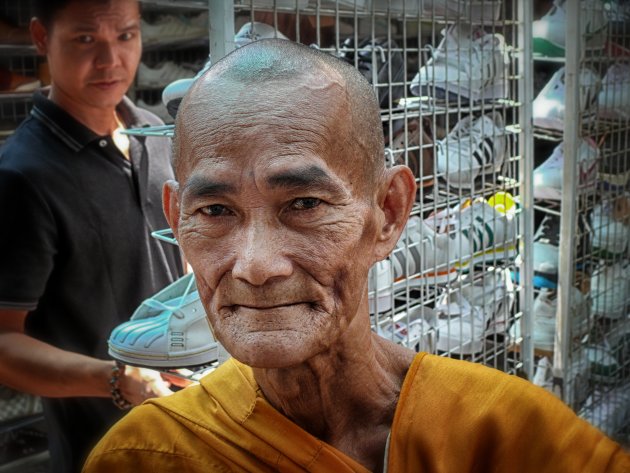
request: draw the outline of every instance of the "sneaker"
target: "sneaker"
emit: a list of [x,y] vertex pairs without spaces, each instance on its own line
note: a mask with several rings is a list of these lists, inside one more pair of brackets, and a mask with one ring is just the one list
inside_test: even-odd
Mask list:
[[628,307],[630,300],[630,263],[626,260],[622,260],[611,264],[602,263],[595,271],[590,281],[591,297],[591,308],[592,314],[603,318],[612,319],[620,319],[624,317],[628,314]]
[[444,140],[438,141],[436,146],[437,152],[437,167],[438,175],[446,181],[448,185],[457,188],[472,188],[477,177],[499,171],[503,165],[507,151],[507,140],[501,114],[494,112],[475,119],[470,115],[459,121]]
[[617,259],[626,253],[628,246],[628,238],[630,235],[630,199],[628,195],[624,195],[612,200],[606,200],[594,206],[591,220],[593,232],[592,245],[596,255],[600,258],[605,259]]
[[[565,91],[565,68],[561,67],[552,77],[549,81],[536,97],[533,103],[533,123],[535,126],[562,131],[564,130],[564,119],[565,107],[564,103]],[[594,103],[597,99],[599,91],[601,86],[599,77],[594,71],[584,66],[580,71],[580,108],[580,114],[582,121],[586,122],[593,118],[595,109]]]
[[108,343],[110,356],[126,364],[156,368],[177,368],[207,364],[218,360],[219,344],[215,339],[197,290],[194,275],[189,273],[146,300],[137,308],[130,320],[119,325],[112,331]]
[[194,40],[207,37],[209,29],[208,16],[207,12],[202,12],[195,16],[175,15],[167,15],[161,16],[155,23],[149,23],[143,19],[141,21],[142,42],[144,46]]
[[288,38],[272,26],[261,22],[249,22],[244,24],[235,35],[234,41],[237,48],[241,47],[247,44],[263,39],[275,38],[288,40]]
[[501,334],[506,328],[506,321],[513,306],[515,294],[508,270],[500,270],[485,275],[480,279],[471,283],[469,278],[465,275],[452,286],[444,292],[436,304],[435,309],[438,314],[437,332],[438,331],[437,347],[439,351],[465,355],[477,353],[483,350],[486,338]]
[[[534,326],[532,339],[535,349],[550,352],[554,350],[556,330],[557,291],[543,287],[535,298],[532,308],[534,321]],[[590,329],[589,310],[589,304],[587,299],[576,287],[571,287],[571,297],[570,318],[572,338],[579,338],[585,335]],[[510,329],[510,336],[514,339],[521,337],[522,332],[521,327],[521,319],[514,323]]]
[[374,86],[381,109],[390,110],[404,95],[404,75],[405,71],[403,54],[395,41],[384,38],[375,38],[368,36],[358,40],[356,47],[354,37],[347,38],[343,43],[338,57],[356,67],[369,82]]
[[176,118],[178,108],[183,98],[195,81],[200,77],[211,67],[212,63],[210,58],[208,58],[204,65],[194,77],[176,80],[165,87],[162,93],[162,101],[169,115],[174,119]]
[[[564,143],[560,143],[553,151],[549,158],[534,170],[533,175],[534,196],[536,199],[555,200],[559,201],[562,200],[563,167],[564,155]],[[582,138],[578,150],[578,173],[579,175],[578,194],[594,191],[597,184],[598,170],[598,165],[600,156],[599,149],[594,141],[590,138]]]
[[556,289],[558,280],[559,250],[560,226],[560,219],[557,215],[546,214],[534,235],[533,242],[533,258],[534,280],[534,287],[543,288]]
[[[540,19],[533,22],[533,53],[539,55],[549,57],[566,57],[565,46],[566,14],[565,8],[566,0],[555,0],[553,5],[546,15]],[[581,21],[581,36],[585,37],[585,48],[588,50],[603,49],[606,39],[608,22],[602,8],[598,6],[598,0],[582,0],[581,4],[584,21]]]
[[405,291],[407,287],[414,288],[420,288],[436,284],[445,283],[457,278],[457,271],[450,263],[454,260],[453,251],[453,245],[445,235],[438,235],[417,216],[411,216],[392,254],[386,259],[375,264],[370,270],[368,278],[369,304],[371,314],[391,310],[394,294]]
[[605,434],[609,436],[613,436],[619,432],[627,423],[630,415],[630,383],[612,389],[602,389],[596,388],[592,394],[587,399],[579,413],[580,418],[581,417],[599,429]]
[[398,313],[395,321],[388,317],[384,322],[375,321],[375,325],[374,329],[378,335],[401,345],[405,346],[418,352],[422,351],[427,352],[435,352],[437,333],[435,328],[437,320],[437,313],[432,309],[421,305],[410,309],[409,313],[403,312]]
[[621,372],[621,366],[618,359],[614,355],[606,342],[596,345],[591,345],[586,348],[591,368],[591,375],[594,381],[598,383],[611,384],[618,382]]
[[159,102],[155,104],[150,104],[146,103],[143,99],[138,99],[136,103],[137,106],[148,111],[152,113],[162,120],[166,124],[173,124],[173,117],[169,114],[167,109],[163,103]]
[[487,200],[481,199],[472,200],[468,199],[451,209],[446,209],[429,217],[425,222],[440,235],[448,235],[456,261],[453,266],[460,270],[468,270],[473,265],[485,262],[494,265],[501,261],[511,261],[517,256],[516,239],[516,205],[511,195],[505,192],[499,192]]
[[411,93],[417,96],[430,96],[437,100],[444,100],[448,102],[457,102],[459,96],[465,101],[495,100],[507,97],[508,60],[504,38],[499,34],[490,34],[480,27],[462,23],[453,25],[442,31],[444,37],[438,47],[432,51],[432,56],[414,77],[410,87]]
[[[424,0],[420,2],[416,0],[373,0],[374,11],[384,12],[389,11],[398,13],[403,11],[410,15],[417,15],[420,9],[421,16],[427,16],[444,17],[451,21],[459,19],[476,22],[486,21],[491,22],[499,19],[502,1],[492,0],[460,0],[456,2],[445,0]],[[350,7],[354,7],[354,0],[349,0]]]
[[597,97],[598,107],[598,114],[601,118],[629,120],[630,116],[630,64],[618,62],[609,67],[602,81],[602,87]]
[[191,78],[195,76],[195,72],[187,68],[178,65],[171,61],[165,61],[156,67],[151,68],[141,62],[138,68],[137,77],[137,86],[140,88],[162,88],[174,81],[180,79]]
[[405,164],[411,169],[418,182],[419,186],[424,188],[432,186],[434,182],[434,144],[430,134],[427,129],[430,131],[430,127],[424,124],[426,123],[414,118],[407,121],[407,134],[403,125],[400,130],[394,131],[394,137],[389,148],[394,155],[391,164]]
[[623,193],[629,186],[630,182],[630,135],[621,130],[608,132],[601,148],[601,152],[602,158],[600,162],[598,175],[605,189]]

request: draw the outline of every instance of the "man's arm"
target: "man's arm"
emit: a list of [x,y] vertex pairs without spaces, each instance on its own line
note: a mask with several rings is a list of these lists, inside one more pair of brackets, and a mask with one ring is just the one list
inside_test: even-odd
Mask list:
[[[44,397],[111,397],[109,381],[114,362],[94,358],[60,349],[36,339],[24,333],[24,322],[27,315],[26,311],[0,309],[0,383],[20,391]],[[162,380],[157,372],[138,368],[126,367],[125,374],[120,377],[120,390],[124,397],[134,405],[138,404],[149,398],[171,394],[167,383]]]

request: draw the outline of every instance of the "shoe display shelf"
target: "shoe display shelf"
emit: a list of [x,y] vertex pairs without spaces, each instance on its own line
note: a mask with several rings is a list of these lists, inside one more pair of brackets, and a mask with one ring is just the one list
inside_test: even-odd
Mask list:
[[30,17],[29,6],[21,2],[12,2],[8,0],[0,0],[0,145],[8,137],[22,120],[28,115],[32,102],[32,92],[47,82],[46,70],[31,43],[28,28]]
[[[525,105],[531,102],[525,82],[530,79],[524,42],[529,11],[517,2],[424,2],[434,13],[423,11],[420,19],[417,2],[392,2],[263,0],[235,2],[209,0],[211,56],[215,62],[238,45],[263,37],[284,37],[313,45],[356,66],[373,85],[381,106],[387,165],[408,164],[416,175],[418,193],[407,228],[392,255],[372,268],[369,277],[370,314],[374,331],[410,348],[475,361],[512,373],[533,374],[533,348],[526,337],[516,351],[509,330],[516,319],[529,321],[528,297],[533,299],[531,284],[513,282],[509,276],[529,263],[515,259],[520,248],[531,247],[533,205],[528,200],[530,182],[521,178],[532,166],[529,142],[533,137]],[[172,137],[173,126],[127,130],[130,134]],[[453,5],[465,6],[469,16],[452,13]],[[208,368],[188,368],[187,377],[193,377]]]
[[556,0],[551,8],[533,23],[534,77],[538,79],[533,107],[535,167],[532,175],[536,230],[532,249],[534,276],[533,332],[536,373],[535,382],[554,392],[582,416],[609,435],[623,442],[630,428],[630,274],[628,243],[630,239],[630,201],[629,197],[630,146],[630,2],[583,0],[574,3]]

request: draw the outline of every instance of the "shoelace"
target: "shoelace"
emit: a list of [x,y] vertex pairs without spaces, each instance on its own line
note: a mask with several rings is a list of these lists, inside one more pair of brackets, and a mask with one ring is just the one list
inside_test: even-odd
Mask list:
[[189,302],[189,297],[191,294],[191,289],[195,282],[194,275],[188,283],[184,292],[178,299],[178,303],[173,306],[153,298],[149,298],[144,301],[143,305],[160,312],[158,313],[166,312],[170,315],[172,314],[182,320],[186,315],[180,310],[184,305]]

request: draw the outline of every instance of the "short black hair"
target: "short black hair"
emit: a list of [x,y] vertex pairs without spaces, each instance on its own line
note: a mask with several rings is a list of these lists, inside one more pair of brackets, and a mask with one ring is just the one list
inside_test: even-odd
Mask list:
[[[33,16],[37,17],[48,30],[51,27],[54,21],[56,15],[70,4],[74,2],[80,2],[84,4],[89,2],[100,3],[107,3],[112,0],[33,0]],[[141,9],[142,3],[138,1],[139,8]]]

